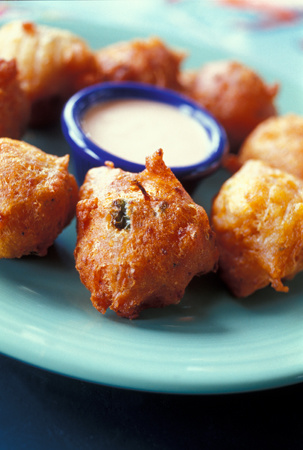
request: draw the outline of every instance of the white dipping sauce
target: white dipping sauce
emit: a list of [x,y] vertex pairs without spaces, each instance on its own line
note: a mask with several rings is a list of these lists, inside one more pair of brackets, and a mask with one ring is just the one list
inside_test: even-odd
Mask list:
[[145,100],[128,99],[96,104],[85,113],[82,124],[85,134],[94,142],[108,152],[120,157],[136,163],[145,164],[145,159],[161,147],[164,153],[163,157],[165,162],[168,166],[175,167],[196,164],[209,154],[209,143],[206,132],[200,124],[183,110],[160,102]]

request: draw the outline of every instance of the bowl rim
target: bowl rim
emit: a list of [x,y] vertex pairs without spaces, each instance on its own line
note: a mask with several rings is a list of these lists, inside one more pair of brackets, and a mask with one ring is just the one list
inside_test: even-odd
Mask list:
[[82,127],[81,121],[86,111],[95,104],[120,99],[139,99],[150,100],[167,104],[177,108],[186,107],[190,113],[189,116],[196,120],[204,127],[211,145],[210,154],[197,163],[191,165],[177,166],[168,166],[177,177],[194,178],[202,174],[206,175],[214,171],[220,164],[229,147],[227,135],[225,129],[209,111],[196,102],[185,95],[174,90],[143,83],[127,81],[129,82],[101,82],[82,89],[77,92],[68,99],[63,109],[61,117],[61,125],[64,136],[74,151],[94,165],[108,161],[113,162],[115,167],[120,167],[131,172],[140,172],[145,169],[145,165],[122,158],[102,148],[87,136]]

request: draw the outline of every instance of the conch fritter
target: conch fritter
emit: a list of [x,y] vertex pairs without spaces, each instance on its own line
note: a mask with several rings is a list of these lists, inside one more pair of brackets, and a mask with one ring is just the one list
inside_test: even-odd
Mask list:
[[238,297],[245,297],[270,284],[277,291],[287,292],[288,288],[283,285],[283,280],[292,278],[303,269],[303,184],[302,180],[287,173],[271,167],[262,161],[250,160],[243,165],[241,169],[225,182],[214,201],[211,216],[212,225],[216,234],[219,251],[219,273],[233,294]]
[[226,130],[229,139],[230,145],[233,151],[238,151],[239,147],[251,131],[261,122],[269,117],[277,115],[277,113],[274,101],[278,91],[278,84],[267,85],[257,73],[248,67],[236,61],[218,61],[210,62],[202,66],[199,70],[188,73],[184,72],[183,76],[185,93],[194,99],[211,112]]
[[5,61],[7,60],[0,59],[0,115],[1,119],[0,124],[0,137],[7,137],[16,139],[20,139],[24,133],[28,124],[30,116],[30,104],[28,99],[20,86],[19,80],[17,78],[18,73],[17,71],[16,60]]
[[31,22],[14,21],[3,25],[0,29],[0,57],[7,60],[16,59],[20,84],[31,103],[32,107],[31,124],[37,125],[49,123],[57,117],[64,101],[80,88],[92,83],[96,74],[96,65],[94,56],[92,51],[82,39],[68,31],[43,25],[39,25]]
[[270,118],[261,123],[253,130],[244,143],[240,150],[238,157],[240,165],[244,164],[248,159],[259,159],[274,167],[290,173],[303,179],[303,117],[293,114],[286,114],[286,115]]
[[161,40],[156,37],[152,37],[147,39],[137,39],[129,41],[121,42],[102,48],[95,53],[96,58],[102,77],[102,81],[129,81],[146,83],[173,89],[180,89],[179,79],[180,65],[184,57],[184,53],[179,51],[168,48]]
[[140,173],[128,173],[111,165],[90,169],[80,190],[80,200],[77,206],[77,244],[75,250],[76,267],[79,272],[81,280],[91,293],[91,300],[95,308],[104,314],[109,307],[120,316],[132,319],[137,317],[142,309],[179,303],[190,280],[196,275],[214,270],[218,257],[214,234],[210,227],[207,215],[202,207],[194,203],[183,187],[163,161],[161,149],[146,159],[146,169]]
[[59,157],[47,154],[35,147],[27,143],[2,137],[0,141],[0,258],[18,258],[24,255],[33,254],[44,256],[58,235],[74,216],[78,195],[78,187],[74,177],[68,173],[69,156]]

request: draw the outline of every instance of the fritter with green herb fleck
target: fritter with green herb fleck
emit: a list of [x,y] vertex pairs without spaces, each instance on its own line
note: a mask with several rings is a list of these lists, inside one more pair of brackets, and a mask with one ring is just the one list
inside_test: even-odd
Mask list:
[[129,173],[109,165],[89,170],[80,191],[80,200],[77,206],[77,243],[75,251],[76,267],[83,283],[91,293],[91,300],[96,309],[104,314],[109,307],[119,315],[131,319],[136,318],[143,309],[154,307],[161,307],[179,303],[184,294],[185,288],[194,276],[212,271],[216,268],[218,257],[214,234],[210,227],[207,215],[203,208],[195,203],[162,159],[163,153],[161,149],[146,159],[146,169],[140,173]]

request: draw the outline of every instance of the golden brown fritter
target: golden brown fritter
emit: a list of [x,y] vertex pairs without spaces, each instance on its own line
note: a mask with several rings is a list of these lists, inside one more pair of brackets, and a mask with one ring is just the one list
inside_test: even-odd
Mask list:
[[146,160],[146,170],[137,174],[125,172],[110,165],[92,169],[87,174],[85,181],[80,190],[80,200],[77,206],[77,221],[78,237],[75,251],[76,267],[83,283],[91,293],[92,304],[104,314],[109,307],[119,315],[130,319],[136,318],[142,309],[179,303],[189,282],[195,275],[212,271],[216,266],[218,255],[214,235],[210,227],[207,215],[203,208],[194,203],[183,187],[163,161],[161,149]]
[[0,258],[18,258],[24,255],[33,254],[44,256],[58,235],[74,216],[78,195],[78,187],[74,177],[68,173],[69,156],[59,157],[47,154],[26,142],[3,138],[0,141]]
[[287,115],[269,118],[256,127],[248,137],[241,148],[238,157],[240,164],[244,164],[248,159],[259,159],[267,163],[272,166],[293,174],[303,179],[303,117],[293,114],[285,114]]
[[179,79],[180,65],[184,57],[185,53],[168,48],[158,37],[151,37],[147,39],[137,39],[129,41],[121,42],[102,48],[95,53],[97,62],[102,75],[102,81],[129,81],[146,83],[155,85],[161,87],[176,89],[180,89]]
[[17,78],[17,69],[15,60],[8,61],[0,59],[0,115],[1,119],[0,124],[0,137],[7,137],[16,139],[20,139],[24,133],[28,124],[30,115],[30,104],[28,99],[20,86],[19,81]]
[[274,101],[278,91],[278,84],[268,86],[257,73],[248,67],[236,61],[223,61],[208,62],[198,70],[188,73],[184,71],[183,78],[184,90],[186,94],[194,99],[211,112],[226,130],[229,139],[230,145],[233,151],[237,151],[244,140],[248,135],[260,122],[277,113]]
[[58,117],[58,113],[64,101],[80,88],[92,83],[97,70],[93,52],[83,40],[69,31],[29,22],[14,21],[3,25],[0,29],[0,57],[7,60],[16,59],[20,84],[32,104],[32,111],[31,124],[35,125],[48,123]]
[[240,170],[225,182],[214,201],[211,216],[212,225],[216,234],[220,254],[219,261],[219,272],[232,293],[238,297],[245,297],[257,290],[271,284],[275,290],[287,292],[288,288],[283,285],[283,279],[290,279],[296,274],[303,269],[303,184],[302,180],[287,173],[271,167],[262,161],[254,160],[248,160]]

